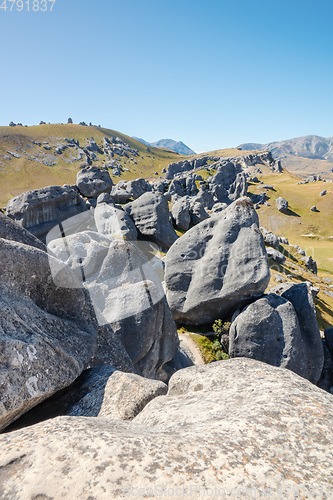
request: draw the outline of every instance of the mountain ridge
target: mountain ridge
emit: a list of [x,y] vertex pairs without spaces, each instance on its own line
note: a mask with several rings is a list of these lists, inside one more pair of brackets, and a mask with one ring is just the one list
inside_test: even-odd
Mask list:
[[164,148],[166,148],[176,152],[180,154],[187,155],[193,155],[197,153],[194,151],[181,141],[176,141],[172,139],[161,139],[157,141],[149,143],[149,142],[141,138],[135,137],[132,138],[148,146]]

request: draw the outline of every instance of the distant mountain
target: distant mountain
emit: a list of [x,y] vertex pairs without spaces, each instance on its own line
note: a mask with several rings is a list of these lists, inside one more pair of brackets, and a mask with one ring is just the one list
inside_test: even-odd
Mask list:
[[238,148],[242,150],[266,150],[270,151],[275,159],[281,159],[283,164],[288,170],[305,175],[309,173],[316,173],[332,177],[333,167],[333,137],[329,138],[325,138],[314,135],[306,136],[278,142],[273,142],[265,144],[253,143],[242,144]]
[[162,139],[158,141],[151,143],[148,142],[143,139],[135,137],[132,138],[135,139],[139,141],[148,146],[158,147],[165,148],[169,149],[183,155],[191,155],[196,154],[195,151],[194,151],[187,146],[181,141],[175,141],[171,139]]
[[271,151],[274,157],[284,158],[286,155],[297,156],[310,159],[324,160],[333,162],[333,138],[325,138],[313,135],[312,135],[302,137],[278,142],[273,142],[266,144],[249,143],[240,145],[239,148],[243,150],[249,150],[258,149]]
[[146,145],[147,146],[151,146],[152,144],[144,140],[144,139],[133,136],[132,138]]

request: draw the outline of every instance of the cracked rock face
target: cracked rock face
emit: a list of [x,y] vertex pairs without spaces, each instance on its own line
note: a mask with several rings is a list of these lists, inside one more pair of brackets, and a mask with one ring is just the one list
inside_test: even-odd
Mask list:
[[49,186],[44,188],[24,193],[10,200],[7,205],[6,214],[20,225],[45,242],[46,234],[56,225],[69,218],[86,211],[87,207],[85,200],[79,194],[75,187],[69,186],[59,187],[61,186]]
[[332,498],[333,492],[331,473],[333,435],[332,396],[290,371],[249,359],[239,358],[181,370],[170,379],[168,394],[154,399],[130,422],[120,422],[106,418],[60,417],[42,423],[0,436],[0,495],[3,500],[39,498],[92,498],[100,500],[149,496],[158,497],[165,491],[178,491],[178,497],[203,498],[203,494],[213,498],[238,496],[242,498],[287,498],[290,491],[298,498]]
[[[0,293],[0,430],[44,399],[73,382],[87,366],[95,348],[98,326],[93,309],[86,291],[82,289],[68,288],[69,284],[73,284],[77,281],[70,269],[62,267],[60,262],[43,251],[21,243],[0,239],[0,258],[1,262]],[[49,259],[53,260],[54,266],[59,265],[63,287],[59,288],[55,285],[49,267]]]
[[268,260],[263,239],[258,226],[258,217],[249,198],[241,198],[233,203],[220,214],[215,215],[197,225],[176,241],[167,253],[165,275],[167,299],[175,320],[189,324],[201,324],[213,322],[216,318],[225,319],[238,308],[263,293],[269,283],[270,275]]

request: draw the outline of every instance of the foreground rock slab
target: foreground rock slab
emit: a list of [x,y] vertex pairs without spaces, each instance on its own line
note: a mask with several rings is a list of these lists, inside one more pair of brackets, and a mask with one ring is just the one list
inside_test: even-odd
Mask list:
[[[71,384],[87,366],[95,350],[98,324],[87,292],[81,288],[68,288],[78,281],[69,268],[62,267],[59,261],[36,248],[16,242],[0,239],[0,258],[1,264],[0,289],[0,430],[34,406],[57,391]],[[59,288],[54,284],[49,265],[50,260],[58,267],[63,287]]]
[[220,214],[215,215],[191,229],[172,245],[166,256],[165,282],[167,290],[167,299],[175,320],[188,324],[202,324],[211,322],[218,318],[225,319],[239,307],[255,297],[259,297],[265,290],[269,282],[270,274],[268,260],[263,239],[258,226],[258,217],[249,198],[245,197],[235,201]]
[[174,492],[173,497],[196,498],[210,497],[215,498],[287,498],[291,491],[295,498],[332,498],[333,492],[331,473],[333,438],[332,396],[288,370],[273,367],[256,361],[241,358],[184,369],[171,377],[168,395],[153,399],[132,422],[120,422],[103,418],[61,417],[0,436],[0,495],[3,500],[49,499],[100,499],[141,497],[164,498],[163,491]]

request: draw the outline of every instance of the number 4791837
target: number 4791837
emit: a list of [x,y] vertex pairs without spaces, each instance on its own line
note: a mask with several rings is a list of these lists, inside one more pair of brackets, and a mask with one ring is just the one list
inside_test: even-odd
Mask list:
[[0,7],[4,12],[16,10],[19,11],[27,10],[25,11],[36,11],[34,12],[41,11],[43,12],[48,11],[52,11],[56,0],[24,0],[26,1],[20,0],[3,0],[3,1]]

